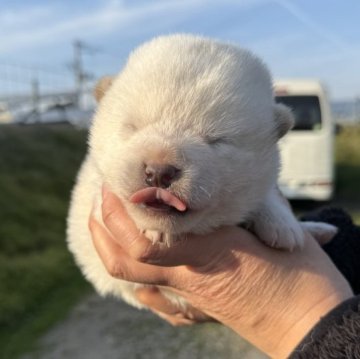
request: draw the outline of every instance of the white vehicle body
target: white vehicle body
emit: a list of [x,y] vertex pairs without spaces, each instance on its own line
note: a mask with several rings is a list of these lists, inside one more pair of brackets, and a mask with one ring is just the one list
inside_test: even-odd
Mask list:
[[279,181],[280,188],[285,196],[290,199],[308,199],[320,201],[330,200],[334,191],[334,136],[335,132],[329,104],[325,89],[318,80],[280,80],[275,82],[275,92],[276,100],[292,108],[295,118],[295,127],[283,139],[280,143],[280,147],[282,159],[282,168]]

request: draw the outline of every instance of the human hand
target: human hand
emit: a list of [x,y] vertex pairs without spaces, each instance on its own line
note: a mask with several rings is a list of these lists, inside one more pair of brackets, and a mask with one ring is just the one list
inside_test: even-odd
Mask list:
[[278,358],[286,357],[321,317],[341,302],[353,295],[348,284],[316,242],[310,236],[306,237],[304,250],[290,253],[266,247],[256,237],[240,228],[234,227],[222,228],[207,236],[190,235],[187,240],[179,242],[169,248],[161,244],[151,244],[137,229],[126,213],[119,199],[113,194],[105,191],[102,208],[103,218],[106,229],[91,217],[89,224],[95,247],[108,272],[116,278],[147,284],[170,287],[175,292],[185,298],[191,306],[198,309],[233,329],[269,355]]

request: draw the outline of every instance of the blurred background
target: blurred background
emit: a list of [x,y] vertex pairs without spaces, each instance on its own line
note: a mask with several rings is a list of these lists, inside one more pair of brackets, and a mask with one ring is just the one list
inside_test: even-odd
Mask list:
[[358,22],[360,3],[355,0],[232,0],[213,1],[209,0],[133,0],[84,0],[80,1],[2,0],[0,6],[0,327],[0,358],[169,358],[265,358],[262,354],[221,326],[209,324],[188,328],[172,328],[149,313],[137,311],[113,299],[99,299],[81,276],[65,246],[65,222],[70,193],[77,171],[85,153],[87,132],[95,106],[92,90],[98,77],[119,72],[132,49],[154,36],[179,32],[200,34],[235,43],[250,49],[264,59],[274,76],[276,101],[285,102],[293,108],[297,123],[294,130],[282,141],[283,167],[280,184],[299,214],[325,204],[340,205],[351,213],[355,221],[360,224],[360,29]]

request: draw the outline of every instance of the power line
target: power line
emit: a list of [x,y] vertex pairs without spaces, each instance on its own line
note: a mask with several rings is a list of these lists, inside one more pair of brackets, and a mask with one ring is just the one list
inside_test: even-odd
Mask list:
[[1,68],[5,68],[12,69],[22,71],[36,72],[47,73],[56,76],[64,76],[66,73],[66,71],[59,68],[40,64],[35,65],[29,64],[25,64],[14,62],[12,62],[0,61],[0,70]]
[[93,74],[86,70],[85,61],[87,56],[93,56],[103,51],[99,48],[88,44],[81,40],[75,40],[72,44],[73,51],[71,64],[66,67],[70,68],[71,72],[57,68],[53,66],[27,64],[0,60],[0,98],[22,97],[27,95],[31,95],[36,98],[49,94],[71,92],[77,99],[78,104],[81,105],[82,100],[87,90],[89,81],[94,78]]

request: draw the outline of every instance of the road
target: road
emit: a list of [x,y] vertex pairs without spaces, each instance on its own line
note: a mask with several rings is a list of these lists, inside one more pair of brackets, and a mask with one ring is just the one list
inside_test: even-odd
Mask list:
[[266,357],[231,331],[219,324],[212,323],[185,327],[172,327],[158,318],[150,312],[137,310],[115,299],[109,298],[105,299],[93,294],[86,298],[73,309],[67,318],[52,329],[41,339],[38,350],[32,354],[25,355],[20,359],[123,359],[203,359],[265,359]]

